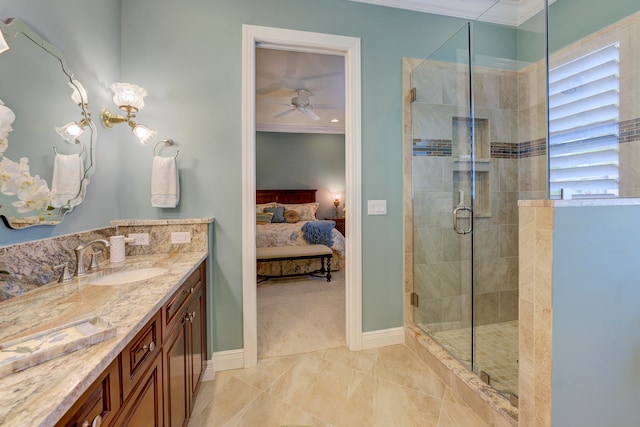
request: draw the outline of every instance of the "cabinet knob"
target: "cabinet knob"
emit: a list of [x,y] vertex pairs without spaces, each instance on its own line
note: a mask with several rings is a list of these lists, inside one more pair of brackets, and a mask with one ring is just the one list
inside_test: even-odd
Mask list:
[[143,350],[148,350],[149,352],[153,352],[156,346],[154,342],[151,342],[150,344],[143,346]]
[[102,421],[103,421],[101,416],[100,414],[95,416],[92,422],[88,421],[90,420],[85,420],[82,425],[82,427],[99,427],[102,425]]

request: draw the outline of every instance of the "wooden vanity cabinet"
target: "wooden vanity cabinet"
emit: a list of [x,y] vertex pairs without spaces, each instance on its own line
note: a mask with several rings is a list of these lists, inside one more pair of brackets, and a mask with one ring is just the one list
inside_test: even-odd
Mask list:
[[83,395],[57,424],[57,426],[72,427],[85,427],[107,425],[113,421],[120,407],[120,361],[117,357],[112,363],[88,389]]
[[185,300],[179,311],[171,311],[167,308],[174,304],[167,304],[164,313],[170,321],[165,321],[167,337],[163,345],[165,401],[165,419],[171,427],[186,425],[192,410],[197,390],[200,384],[204,365],[206,346],[205,336],[206,326],[204,315],[204,269],[194,274],[202,274],[198,281],[188,280],[180,291],[176,294],[177,298],[187,293],[190,297]]
[[206,334],[205,263],[203,262],[187,279],[162,308],[130,342],[110,366],[55,426],[80,427],[91,426],[98,414],[102,419],[102,426],[161,427],[178,427],[187,425],[204,371],[206,356]]
[[133,391],[119,412],[118,417],[115,421],[114,426],[147,427],[157,427],[170,426],[171,424],[164,424],[164,408],[162,368],[162,359],[159,353],[151,361],[149,368],[138,378]]

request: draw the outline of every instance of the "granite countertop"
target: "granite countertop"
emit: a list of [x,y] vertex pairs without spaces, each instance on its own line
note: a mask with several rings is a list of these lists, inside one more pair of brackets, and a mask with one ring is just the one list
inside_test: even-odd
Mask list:
[[[25,294],[0,303],[0,343],[89,317],[100,316],[117,326],[116,336],[102,342],[12,374],[0,379],[0,426],[22,426],[52,425],[62,417],[74,403],[110,364],[186,279],[207,256],[207,252],[190,252],[127,257],[125,266],[111,266],[107,262],[101,271],[64,283],[50,284]],[[143,281],[118,286],[97,286],[89,284],[91,278],[114,271],[146,267],[161,267],[170,269],[168,273]]]

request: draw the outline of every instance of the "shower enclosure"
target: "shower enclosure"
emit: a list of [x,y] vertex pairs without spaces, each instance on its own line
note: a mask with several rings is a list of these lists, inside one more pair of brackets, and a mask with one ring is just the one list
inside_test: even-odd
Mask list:
[[[537,12],[527,15],[517,11],[514,2],[497,3],[478,20],[465,25],[411,72],[412,101],[411,105],[412,157],[411,162],[413,239],[413,323],[429,334],[460,361],[501,392],[518,395],[518,199],[542,199],[548,197],[547,141],[546,50],[544,2],[540,0]],[[510,25],[495,24],[496,16],[510,19]]]

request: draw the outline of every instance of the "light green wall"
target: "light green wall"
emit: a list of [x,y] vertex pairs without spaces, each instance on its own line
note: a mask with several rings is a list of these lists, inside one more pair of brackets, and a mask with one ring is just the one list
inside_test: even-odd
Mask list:
[[590,427],[611,426],[636,426],[640,417],[638,398],[640,394],[640,313],[638,306],[640,291],[637,278],[640,232],[634,225],[640,215],[640,206],[608,206],[610,207],[554,208],[553,271],[552,389],[553,425]]
[[627,16],[640,10],[640,3],[636,0],[558,0],[549,7],[549,52],[551,53],[607,26]]
[[[335,208],[333,204],[333,193],[345,194],[345,135],[333,134],[313,134],[262,132],[258,132],[256,136],[256,189],[286,189],[309,188],[317,189],[316,198],[320,205],[316,216],[321,219],[335,215]],[[340,205],[340,211],[344,205]]]

